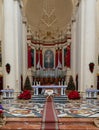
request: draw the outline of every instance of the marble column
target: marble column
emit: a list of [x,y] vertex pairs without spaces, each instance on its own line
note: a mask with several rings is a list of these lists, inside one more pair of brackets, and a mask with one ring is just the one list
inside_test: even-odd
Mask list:
[[27,60],[28,62],[27,57],[27,21],[25,17],[23,17],[23,83],[24,85],[27,74]]
[[3,19],[2,14],[3,14],[2,9],[2,1],[0,1],[0,41],[2,41],[2,28],[3,22],[2,24],[3,20],[2,17]]
[[[3,47],[4,59],[3,63],[4,65],[4,88],[8,87],[6,86],[9,85],[9,87],[15,89],[16,85],[15,77],[16,71],[16,67],[15,63],[16,65],[15,52],[15,37],[14,33],[15,35],[14,30],[15,30],[14,25],[15,27],[14,22],[14,1],[12,0],[5,0],[3,1],[4,7],[4,43]],[[7,67],[5,67],[7,63],[10,64],[10,73],[7,73],[6,68]]]
[[15,39],[14,43],[15,47],[15,53],[16,67],[16,84],[17,88],[16,86],[16,92],[20,92],[21,91],[21,87],[19,86],[21,86],[21,82],[22,68],[23,64],[22,59],[22,18],[21,9],[21,5],[19,0],[14,0],[14,18],[15,22],[14,20],[15,25],[14,23],[15,29]]
[[71,35],[72,38],[71,49],[71,69],[74,80],[76,76],[76,32],[75,34],[76,30],[76,21],[72,21],[71,29],[72,27],[71,31],[72,29],[71,33],[72,37]]
[[85,40],[84,42],[85,38],[85,30],[86,32],[85,27],[85,2],[86,1],[82,0],[79,5],[79,7],[78,12],[79,10],[78,15],[78,22],[77,26],[78,28],[78,32],[77,36],[78,38],[78,42],[77,49],[76,49],[78,52],[78,56],[77,60],[78,68],[77,66],[78,70],[77,68],[78,72],[77,70],[78,76],[78,90],[82,92],[85,91],[84,82],[85,82],[84,79],[84,74],[85,76],[84,72],[85,74],[84,68],[85,64],[84,59],[85,47],[84,46]]
[[85,17],[84,32],[84,40],[85,38],[84,43],[84,60],[83,58],[84,62],[83,64],[84,70],[84,76],[83,74],[84,82],[84,89],[89,88],[92,84],[95,88],[96,87],[95,84],[95,65],[94,68],[93,72],[94,73],[90,72],[89,67],[89,65],[92,61],[92,63],[96,64],[96,53],[95,55],[96,47],[95,49],[96,43],[96,20],[95,22],[96,18],[96,0],[87,0],[83,1],[85,2]]

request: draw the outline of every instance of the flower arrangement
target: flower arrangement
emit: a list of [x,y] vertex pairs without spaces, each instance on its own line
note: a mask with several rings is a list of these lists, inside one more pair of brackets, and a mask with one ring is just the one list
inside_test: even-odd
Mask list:
[[31,99],[31,92],[28,90],[24,90],[18,97],[18,99],[27,99],[25,100],[30,99]]
[[79,95],[78,91],[74,91],[76,90],[72,91],[68,94],[68,98],[71,99],[80,99],[80,95]]

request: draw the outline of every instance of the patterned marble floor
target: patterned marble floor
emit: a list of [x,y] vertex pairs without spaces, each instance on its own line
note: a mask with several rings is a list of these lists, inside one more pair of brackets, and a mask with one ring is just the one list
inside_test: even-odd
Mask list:
[[99,100],[95,99],[85,99],[81,100],[70,100],[65,103],[55,103],[55,108],[57,111],[58,117],[99,117]]
[[[57,116],[60,117],[99,117],[99,99],[84,99],[82,100],[66,100],[66,102],[58,102],[54,103],[56,111],[57,111]],[[43,101],[42,103],[36,102],[38,103],[31,101],[33,100],[25,100],[27,101],[22,100],[6,99],[2,101],[2,105],[4,109],[5,115],[8,117],[35,117],[40,118],[42,117],[42,113],[44,106],[45,103]]]
[[7,117],[35,117],[39,118],[42,117],[42,113],[44,105],[44,103],[33,103],[32,100],[18,100],[10,99],[6,99],[2,101],[2,105],[4,109],[4,113],[6,116]]
[[[73,100],[66,100],[66,103],[58,102],[55,103],[55,107],[59,121],[59,126],[60,130],[98,130],[99,128],[98,128],[94,125],[94,121],[95,117],[99,117],[99,98],[97,99],[91,99]],[[0,128],[1,130],[8,129],[21,129],[25,130],[29,129],[34,130],[40,130],[41,128],[42,117],[42,113],[44,105],[44,103],[39,103],[34,102],[31,100],[24,101],[20,100],[7,99],[2,101],[2,107],[3,105],[5,112],[6,117],[7,115],[7,121],[6,125],[1,128]]]

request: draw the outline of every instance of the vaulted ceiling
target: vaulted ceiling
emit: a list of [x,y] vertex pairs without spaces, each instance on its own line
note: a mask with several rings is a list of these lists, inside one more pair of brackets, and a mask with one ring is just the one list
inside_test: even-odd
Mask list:
[[48,39],[48,36],[50,36],[49,40],[52,36],[51,36],[53,33],[53,38],[58,37],[62,33],[66,32],[67,26],[71,19],[71,17],[73,10],[73,0],[23,0],[24,4],[24,11],[27,18],[28,24],[30,25],[32,32],[35,36],[36,38],[36,35],[39,35],[39,38],[44,40],[45,39],[43,38]]

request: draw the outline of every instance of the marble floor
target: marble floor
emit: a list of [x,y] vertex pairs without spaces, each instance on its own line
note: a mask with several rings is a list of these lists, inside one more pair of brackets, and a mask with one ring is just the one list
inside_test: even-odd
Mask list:
[[[58,118],[59,129],[62,130],[98,130],[99,128],[95,126],[94,120],[97,118],[99,118],[99,98],[97,99],[90,99],[72,100],[66,100],[66,103],[54,103]],[[30,100],[24,101],[9,99],[11,100],[6,99],[8,100],[2,100],[1,103],[4,109],[4,113],[6,117],[6,125],[0,128],[2,130],[6,130],[11,129],[15,130],[20,129],[25,130],[39,130],[41,129],[42,117],[44,105],[44,103],[35,103]]]
[[93,118],[99,117],[99,100],[95,99],[84,99],[82,100],[67,100],[67,102],[65,103],[55,103],[55,109],[56,109],[58,114],[56,115],[59,117],[81,117],[79,118],[83,117],[82,118],[86,117],[86,118],[90,117],[88,118],[95,117]]

